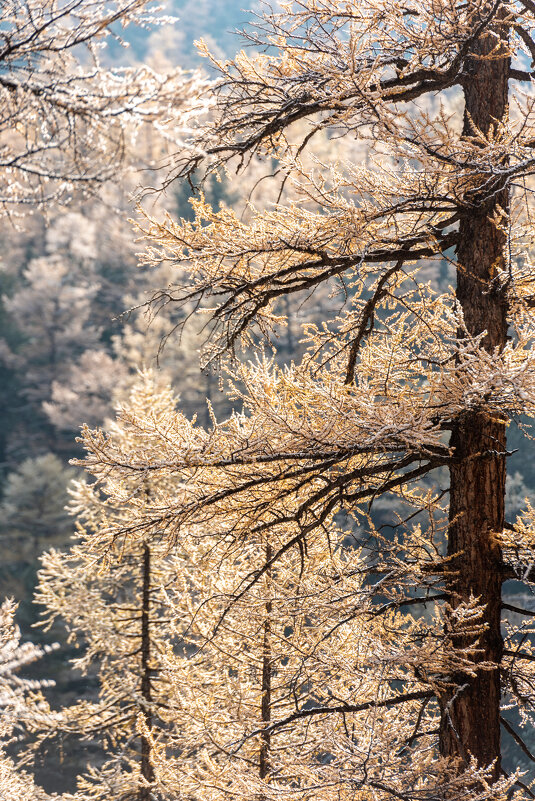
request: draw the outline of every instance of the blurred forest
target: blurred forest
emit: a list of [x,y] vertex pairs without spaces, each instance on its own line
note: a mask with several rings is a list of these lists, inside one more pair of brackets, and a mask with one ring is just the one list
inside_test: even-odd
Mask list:
[[[67,542],[73,526],[64,508],[67,498],[66,488],[75,471],[68,464],[70,458],[80,454],[75,441],[81,424],[100,425],[113,412],[114,404],[141,366],[155,364],[162,336],[174,326],[172,309],[150,325],[142,306],[154,289],[167,283],[166,276],[149,275],[137,267],[135,235],[127,219],[135,214],[130,195],[142,179],[135,173],[120,186],[109,186],[101,196],[47,209],[46,215],[36,211],[14,224],[9,218],[1,221],[0,314],[0,479],[2,491],[1,533],[5,552],[12,556],[2,563],[2,595],[11,594],[22,601],[21,622],[26,628],[35,618],[29,605],[37,555],[47,546]],[[199,63],[193,41],[204,35],[220,53],[231,46],[231,30],[243,24],[246,12],[217,0],[197,2],[178,0],[169,11],[180,16],[180,22],[157,30],[134,28],[128,49],[111,48],[106,59],[122,63],[165,61],[189,68]],[[171,341],[158,361],[163,375],[179,389],[187,414],[207,415],[204,397],[214,396],[217,406],[217,380],[199,372],[196,333],[188,333],[182,344]],[[188,187],[173,186],[162,202],[168,210],[186,216],[190,213]],[[214,182],[212,193],[215,204],[226,196],[225,187]],[[148,143],[139,141],[140,163]]]
[[[4,553],[0,569],[0,598],[10,596],[19,602],[18,621],[24,636],[39,644],[59,640],[62,647],[49,653],[35,668],[36,674],[54,678],[57,686],[47,692],[53,706],[93,692],[92,676],[76,678],[66,659],[74,652],[58,624],[46,633],[35,627],[40,611],[32,601],[41,552],[52,547],[64,548],[70,544],[75,530],[68,511],[69,483],[78,471],[68,462],[82,453],[76,439],[81,425],[101,426],[113,415],[114,405],[126,394],[141,367],[157,367],[163,384],[168,380],[180,398],[180,410],[189,418],[195,415],[201,424],[210,425],[211,407],[218,418],[228,414],[231,406],[216,375],[200,369],[198,360],[203,334],[197,322],[187,325],[181,338],[171,335],[162,350],[162,340],[180,322],[174,305],[165,306],[154,320],[147,315],[144,304],[155,290],[168,284],[169,276],[140,268],[136,255],[140,248],[128,218],[134,216],[130,194],[144,177],[134,173],[122,185],[108,186],[102,196],[48,209],[46,216],[36,211],[15,226],[8,218],[0,222],[0,532]],[[238,3],[224,0],[175,0],[168,13],[177,14],[179,21],[156,30],[135,28],[126,51],[119,45],[110,48],[107,57],[110,63],[205,66],[192,43],[202,36],[214,52],[223,56],[236,52],[240,42],[232,32],[244,26],[249,16]],[[329,319],[328,308],[340,303],[334,287],[309,309],[297,302],[280,310],[290,321],[276,347],[276,359],[283,363],[299,356],[301,322]],[[509,462],[508,497],[509,515],[513,516],[528,497],[535,504],[535,465],[521,452],[514,453]],[[65,758],[63,779],[49,771],[44,754],[38,777],[49,791],[62,791],[72,786],[72,778],[86,760],[87,746]],[[186,219],[191,213],[189,186],[175,183],[154,204]],[[234,184],[213,181],[206,186],[207,198],[216,208],[221,201],[231,205],[239,200]],[[276,189],[265,183],[255,189],[254,169],[247,185],[241,180],[239,192],[259,203],[268,203]],[[373,511],[376,524],[387,523],[398,510],[382,498]],[[512,425],[509,435],[510,449],[514,451],[520,439]],[[452,279],[445,261],[440,280],[445,288]],[[319,145],[327,149],[340,145],[326,140]],[[140,162],[147,142],[139,140]]]
[[[209,423],[207,397],[218,414],[229,409],[215,377],[198,369],[199,331],[188,329],[180,342],[172,338],[158,358],[161,341],[177,322],[170,307],[155,320],[149,320],[143,306],[155,289],[168,283],[168,277],[141,270],[137,264],[135,235],[128,219],[136,214],[131,194],[147,180],[146,173],[133,170],[121,184],[108,185],[100,195],[46,208],[46,214],[35,210],[14,222],[7,216],[0,220],[0,532],[4,552],[0,572],[0,597],[13,597],[18,604],[17,619],[24,639],[41,644],[59,641],[61,648],[49,651],[39,664],[29,668],[29,675],[53,677],[56,684],[48,692],[53,707],[94,693],[91,677],[76,677],[67,660],[74,653],[60,624],[47,633],[35,627],[40,611],[33,601],[40,555],[48,548],[71,546],[75,525],[67,509],[70,481],[80,473],[68,461],[83,454],[76,441],[82,423],[103,425],[142,367],[158,365],[162,382],[171,381],[188,416],[197,415],[202,423]],[[193,41],[203,36],[218,55],[230,54],[236,44],[231,32],[245,23],[246,13],[239,5],[216,0],[177,0],[164,12],[180,18],[175,24],[154,28],[129,27],[124,43],[111,43],[101,58],[110,66],[135,66],[146,62],[158,69],[179,66],[189,69],[202,65]],[[64,753],[62,777],[42,754],[38,779],[52,792],[73,788],[74,777],[86,765],[89,745]],[[190,215],[189,189],[174,184],[160,203],[171,212]],[[214,183],[210,190],[213,202],[233,200],[224,185]],[[152,143],[142,137],[135,144],[141,165]]]

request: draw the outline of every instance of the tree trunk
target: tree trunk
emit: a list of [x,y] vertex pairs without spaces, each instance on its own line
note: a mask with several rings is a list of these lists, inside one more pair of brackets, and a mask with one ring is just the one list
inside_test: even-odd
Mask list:
[[[141,693],[143,700],[143,715],[146,726],[150,728],[152,721],[151,707],[152,701],[151,671],[150,664],[150,631],[149,627],[151,570],[149,545],[145,544],[143,549],[142,580],[142,604],[141,627]],[[141,736],[141,778],[150,785],[154,782],[154,771],[150,760],[151,754],[150,743],[146,737]],[[151,791],[150,786],[141,786],[138,795],[139,801],[150,801]]]
[[[493,533],[503,530],[504,522],[506,428],[504,419],[476,411],[467,411],[454,422],[451,442],[455,458],[451,471],[448,555],[461,554],[451,562],[455,572],[446,581],[452,607],[475,596],[485,607],[483,623],[487,626],[479,641],[480,652],[471,654],[474,662],[491,662],[498,666],[502,657],[503,644],[500,630],[502,555]],[[487,331],[482,345],[490,352],[505,346],[507,334],[505,290],[496,280],[496,274],[506,266],[506,237],[490,220],[499,207],[508,210],[509,192],[498,185],[491,201],[483,202],[474,197],[460,222],[460,243],[458,248],[457,297],[463,311],[466,328],[471,335]],[[495,781],[500,773],[500,673],[497,667],[493,670],[479,670],[475,678],[461,674],[453,677],[458,690],[441,699],[442,713],[440,743],[442,755],[459,758],[464,765],[472,755],[482,767],[494,763],[491,776]],[[474,126],[487,134],[496,120],[502,119],[507,113],[509,60],[506,56],[485,60],[478,58],[492,52],[497,39],[486,34],[474,47],[466,68],[464,134],[470,136],[475,133]],[[474,638],[458,638],[455,645],[465,648]]]
[[[261,714],[262,723],[264,727],[268,727],[271,720],[271,677],[272,667],[271,662],[272,658],[271,649],[271,630],[272,600],[268,597],[265,606],[265,614],[262,655],[262,681]],[[265,779],[271,770],[270,755],[270,732],[262,731],[259,760],[259,774],[261,779]],[[266,572],[266,590],[268,594],[271,590],[271,567]],[[266,564],[272,559],[272,550],[269,543],[266,547]]]

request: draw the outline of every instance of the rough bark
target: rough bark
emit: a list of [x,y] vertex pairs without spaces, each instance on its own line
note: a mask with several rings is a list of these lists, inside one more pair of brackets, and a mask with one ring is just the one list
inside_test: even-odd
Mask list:
[[[474,410],[466,412],[455,421],[451,441],[455,458],[451,468],[450,523],[447,552],[452,558],[454,573],[446,580],[452,606],[473,596],[485,605],[484,622],[486,628],[479,640],[479,652],[473,652],[471,658],[475,663],[488,662],[498,665],[502,659],[503,644],[500,628],[502,553],[493,533],[503,530],[504,521],[506,428],[504,420]],[[505,346],[507,334],[505,291],[496,280],[496,273],[506,265],[506,238],[490,220],[498,207],[508,209],[508,192],[497,184],[492,199],[484,201],[473,195],[460,224],[460,243],[458,247],[457,298],[463,310],[466,328],[471,335],[486,332],[482,345],[491,352]],[[458,690],[441,699],[442,715],[440,739],[441,752],[445,755],[459,758],[461,766],[473,755],[482,767],[494,763],[492,774],[494,781],[500,775],[500,675],[497,667],[492,670],[478,670],[476,678],[461,674],[453,677]],[[465,104],[464,135],[474,134],[474,125],[485,133],[507,113],[509,60],[505,54],[500,58],[483,59],[496,45],[496,38],[487,35],[478,42],[468,63],[464,88]],[[465,647],[473,638],[458,638],[456,645]]]
[[[142,579],[142,603],[141,626],[141,694],[144,705],[142,710],[146,726],[150,728],[152,721],[151,707],[152,701],[152,693],[150,659],[151,655],[150,650],[150,593],[151,575],[150,548],[146,543],[143,548]],[[154,781],[154,772],[151,762],[151,750],[150,743],[146,737],[141,736],[141,776],[146,784],[151,785]],[[139,787],[139,801],[150,801],[151,793],[150,785]]]

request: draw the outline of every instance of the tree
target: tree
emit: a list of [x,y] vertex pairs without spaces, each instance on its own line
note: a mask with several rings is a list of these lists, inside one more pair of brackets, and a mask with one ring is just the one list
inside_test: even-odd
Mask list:
[[[4,304],[13,321],[24,320],[24,336],[18,344],[13,355],[22,369],[18,378],[18,416],[9,454],[12,458],[15,446],[26,453],[47,450],[61,451],[62,443],[57,431],[48,422],[43,404],[54,400],[53,389],[61,395],[60,388],[72,371],[73,365],[87,349],[92,350],[99,346],[100,332],[91,320],[91,304],[100,287],[86,264],[85,276],[82,266],[58,255],[33,259],[23,272],[24,284],[9,298],[4,298]],[[72,452],[72,443],[67,443],[68,453]],[[28,428],[31,436],[27,436]]]
[[112,401],[119,388],[126,383],[127,371],[125,365],[107,354],[105,350],[87,350],[83,351],[78,362],[71,365],[62,382],[55,380],[52,384],[50,401],[43,401],[43,408],[49,419],[56,429],[72,432],[78,429],[83,421],[96,426],[112,414]]
[[7,478],[2,499],[2,529],[4,536],[16,538],[20,537],[31,550],[39,548],[44,538],[64,541],[68,532],[72,532],[72,522],[65,508],[68,501],[68,485],[77,473],[73,468],[65,467],[54,454],[48,453],[34,459],[27,459],[21,465],[18,471],[10,473]]
[[26,286],[4,301],[8,310],[15,318],[24,318],[27,341],[19,351],[19,358],[24,358],[26,369],[26,383],[25,392],[30,400],[50,399],[53,381],[62,378],[69,358],[76,358],[85,348],[97,345],[99,333],[89,321],[91,301],[98,291],[99,285],[83,279],[81,272],[75,269],[73,263],[56,256],[33,259],[25,271]]
[[[137,296],[124,298],[126,306],[133,307],[120,331],[113,339],[113,349],[118,372],[128,370],[128,380],[123,380],[123,385],[135,382],[139,367],[157,368],[163,383],[169,383],[180,395],[180,408],[190,416],[196,415],[205,425],[209,425],[210,405],[217,410],[229,411],[229,403],[218,387],[218,378],[209,370],[201,371],[199,362],[202,343],[202,321],[194,317],[181,332],[180,337],[170,337],[169,332],[180,326],[186,316],[184,312],[174,315],[175,307],[169,306],[157,315],[151,314],[147,308],[147,298],[152,294],[146,286]],[[169,272],[167,268],[162,277],[164,281]],[[89,425],[89,419],[80,418]]]
[[32,202],[46,203],[54,199],[69,198],[74,190],[94,187],[115,176],[128,153],[127,132],[131,138],[142,123],[149,122],[166,138],[175,144],[186,124],[185,99],[197,90],[198,78],[176,71],[160,76],[147,67],[110,70],[102,66],[99,56],[105,43],[117,35],[117,25],[156,23],[143,0],[121,0],[95,3],[84,0],[70,0],[66,4],[53,0],[10,0],[3,8],[3,24],[0,36],[0,62],[2,66],[0,83],[1,133],[0,161],[1,179],[0,204],[4,211],[15,211],[18,204]]
[[[338,280],[349,296],[341,315],[307,331],[311,350],[301,364],[282,372],[263,364],[238,370],[250,416],[241,428],[232,421],[193,457],[186,447],[173,463],[174,470],[212,470],[197,497],[167,507],[165,523],[175,531],[195,519],[239,541],[288,524],[291,530],[271,559],[272,565],[292,547],[305,547],[307,539],[337,511],[360,516],[379,493],[398,492],[419,511],[423,500],[414,482],[439,466],[448,466],[450,481],[444,553],[418,554],[425,584],[439,581],[445,618],[476,599],[482,615],[476,648],[471,634],[453,636],[450,646],[461,662],[431,687],[441,715],[435,752],[455,766],[469,797],[498,797],[503,791],[499,721],[510,703],[531,715],[533,695],[522,692],[514,671],[532,671],[526,623],[502,636],[503,582],[514,578],[531,585],[531,571],[519,565],[533,562],[533,534],[522,529],[522,561],[516,558],[504,511],[507,423],[520,414],[533,415],[533,272],[527,251],[532,239],[530,177],[534,171],[531,74],[523,65],[534,56],[535,7],[527,0],[391,4],[382,0],[301,2],[262,17],[250,39],[266,52],[215,65],[222,76],[216,89],[218,118],[198,134],[199,154],[179,170],[245,168],[252,155],[276,157],[285,170],[285,181],[300,193],[300,202],[282,200],[267,212],[253,209],[247,222],[228,209],[214,210],[198,199],[195,220],[141,223],[149,242],[146,260],[153,265],[164,259],[190,266],[190,283],[166,292],[166,298],[210,305],[213,333],[206,359],[218,359],[241,343],[254,346],[255,331],[267,336],[281,321],[280,304],[287,295],[312,293],[328,279]],[[325,128],[368,141],[369,165],[335,164],[306,172],[301,165],[300,153]],[[419,268],[445,258],[456,265],[456,291],[439,293],[420,279]],[[380,541],[370,568],[387,578],[395,551]],[[434,98],[453,94],[461,99],[462,114],[449,113]],[[291,126],[302,119],[310,125],[307,135],[294,143]],[[139,459],[122,457],[120,470],[143,470]],[[405,552],[411,553],[414,530],[401,527]],[[406,573],[404,601],[410,603],[412,577]],[[516,774],[511,780],[533,795]],[[428,647],[438,631],[430,627]],[[488,785],[477,771],[487,770]]]
[[44,548],[60,547],[68,543],[73,531],[73,523],[65,508],[69,499],[68,486],[77,473],[74,469],[63,465],[58,457],[50,452],[40,456],[24,460],[18,468],[7,475],[0,504],[0,535],[4,550],[4,557],[0,570],[0,577],[3,591],[12,595],[21,601],[18,611],[18,619],[26,635],[35,620],[35,609],[31,602],[36,582],[37,561]]
[[[73,440],[83,421],[96,425],[113,413],[113,390],[123,383],[124,368],[111,355],[111,338],[121,327],[117,319],[127,307],[126,293],[130,296],[139,282],[131,227],[126,220],[126,194],[135,188],[124,181],[101,192],[99,198],[88,198],[78,210],[47,209],[46,226],[42,215],[34,214],[21,231],[4,220],[1,230],[3,248],[10,257],[5,267],[2,300],[2,333],[6,339],[0,343],[0,354],[5,366],[4,400],[6,425],[3,452],[6,465],[49,448],[60,454],[72,454]],[[120,206],[124,208],[112,212],[110,207]]]
[[3,801],[53,801],[53,799],[34,783],[33,777],[21,770],[5,752],[4,745],[12,739],[14,730],[27,726],[31,728],[41,726],[47,721],[50,726],[50,720],[44,712],[38,689],[51,683],[25,679],[17,674],[20,669],[43,656],[46,650],[35,646],[29,642],[21,643],[19,630],[14,623],[15,606],[12,601],[4,601],[0,607],[0,705],[2,714],[0,720],[0,736],[2,744],[0,748],[0,790]]
[[[79,486],[75,503],[84,536],[69,554],[50,553],[44,557],[39,594],[47,615],[64,617],[75,637],[84,632],[89,650],[77,663],[85,668],[99,661],[102,686],[100,705],[81,704],[63,712],[74,731],[101,732],[111,739],[116,753],[105,768],[81,783],[81,797],[143,797],[145,790],[157,798],[225,799],[278,798],[340,799],[392,790],[432,799],[437,785],[456,798],[465,785],[443,761],[432,760],[432,744],[439,718],[430,700],[449,670],[470,666],[467,657],[449,646],[456,636],[478,637],[481,612],[474,602],[459,605],[447,619],[436,611],[433,649],[429,649],[430,620],[426,614],[415,617],[397,608],[404,595],[399,583],[410,574],[414,584],[427,582],[421,563],[402,554],[403,545],[390,543],[391,574],[367,585],[366,555],[355,548],[355,535],[338,529],[332,516],[307,537],[306,550],[283,548],[294,527],[284,522],[275,530],[253,530],[246,540],[228,535],[239,523],[240,511],[229,509],[223,532],[216,516],[176,529],[170,503],[182,508],[219,478],[195,459],[230,435],[227,428],[206,432],[175,410],[176,402],[170,390],[158,391],[145,375],[107,433],[85,431],[86,464],[97,482]],[[421,533],[412,532],[412,553],[433,551],[433,541]],[[410,605],[424,607],[442,596],[429,592],[413,597]],[[191,462],[178,476],[175,465],[185,446]],[[150,673],[143,664],[144,630],[150,642]],[[141,759],[129,755],[134,737],[141,736]],[[140,582],[152,584],[150,611]],[[247,421],[234,418],[233,425],[249,437]],[[485,782],[485,770],[474,774]],[[379,592],[382,606],[374,605]]]
[[[42,605],[47,628],[59,617],[67,626],[70,641],[83,650],[82,655],[73,660],[74,667],[85,675],[97,672],[99,700],[82,700],[70,707],[62,708],[50,730],[51,737],[59,732],[102,742],[106,758],[103,764],[89,767],[88,772],[79,778],[76,800],[91,799],[151,801],[157,779],[153,751],[165,752],[175,702],[162,663],[166,653],[178,644],[169,624],[174,596],[184,591],[182,574],[183,556],[169,552],[168,544],[136,538],[115,541],[113,532],[133,519],[164,492],[172,492],[175,480],[154,485],[149,475],[139,491],[134,486],[132,495],[123,483],[118,500],[113,482],[102,495],[97,488],[82,482],[77,483],[73,492],[71,506],[77,517],[77,541],[68,551],[52,550],[43,555],[36,601]],[[120,408],[120,419],[109,427],[111,438],[127,447],[151,447],[129,421],[147,414],[158,427],[175,408],[176,401],[169,387],[157,388],[153,374],[148,372],[139,376],[127,399]]]

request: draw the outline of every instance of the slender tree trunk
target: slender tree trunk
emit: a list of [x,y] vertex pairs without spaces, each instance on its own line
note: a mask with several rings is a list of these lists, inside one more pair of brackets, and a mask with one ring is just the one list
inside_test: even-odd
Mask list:
[[293,334],[293,315],[289,297],[288,295],[284,295],[284,312],[287,318],[286,337],[286,345],[288,352],[288,357],[291,359],[295,358],[295,344]]
[[[265,614],[262,655],[262,681],[261,714],[262,723],[264,727],[268,727],[271,720],[271,695],[272,691],[271,684],[272,673],[271,630],[272,602],[269,595],[265,605]],[[259,767],[259,774],[261,779],[265,779],[271,770],[270,753],[271,738],[269,732],[264,731],[261,736]],[[269,543],[266,547],[266,563],[272,559],[272,549]],[[270,591],[271,568],[266,573],[266,587],[268,594]]]
[[[448,555],[461,554],[452,563],[455,572],[446,581],[453,606],[474,596],[485,606],[484,621],[486,628],[479,639],[480,652],[471,654],[475,663],[484,661],[500,664],[503,646],[500,627],[502,555],[493,533],[503,530],[504,518],[506,433],[505,419],[470,410],[456,420],[451,439],[455,460],[451,469],[450,516]],[[508,209],[510,195],[497,184],[492,201],[483,203],[475,199],[462,218],[458,251],[457,296],[463,311],[466,328],[471,335],[487,331],[482,345],[490,352],[505,347],[507,332],[505,291],[496,280],[496,274],[506,266],[506,236],[489,220],[499,208]],[[441,699],[442,715],[440,739],[441,751],[444,755],[460,758],[465,765],[472,754],[483,767],[494,763],[492,778],[496,781],[500,772],[500,673],[498,667],[493,670],[479,670],[475,678],[461,674],[454,677],[458,690]],[[467,76],[464,89],[465,103],[464,135],[473,136],[475,126],[486,134],[507,113],[509,60],[506,56],[485,60],[480,59],[496,48],[496,37],[486,36],[478,42],[467,65]],[[474,638],[459,638],[455,644],[463,648]]]
[[212,422],[210,416],[210,411],[209,406],[212,402],[213,386],[214,378],[213,374],[210,372],[208,367],[205,376],[205,392],[204,415],[204,424],[207,430],[210,429]]
[[[150,626],[149,615],[150,611],[151,557],[149,545],[145,544],[143,550],[142,577],[142,603],[141,626],[141,693],[143,700],[143,715],[146,726],[150,728],[152,724],[152,716],[151,711],[152,695],[150,659]],[[141,776],[150,786],[154,781],[154,772],[150,761],[151,753],[150,743],[146,737],[141,736]],[[150,801],[151,789],[147,786],[141,786],[138,795],[139,801]]]

